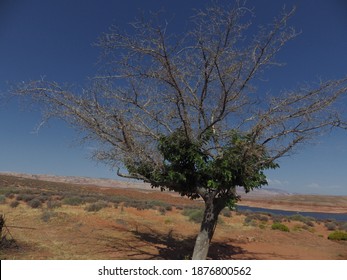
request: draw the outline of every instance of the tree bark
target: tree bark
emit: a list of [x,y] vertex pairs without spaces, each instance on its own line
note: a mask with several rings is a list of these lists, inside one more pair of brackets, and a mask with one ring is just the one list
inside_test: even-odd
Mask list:
[[196,240],[192,257],[192,260],[205,260],[208,254],[210,243],[212,239],[217,223],[219,214],[224,207],[224,205],[217,199],[216,199],[214,195],[210,195],[204,198],[205,202],[205,208],[203,220],[201,226],[200,231],[196,239]]

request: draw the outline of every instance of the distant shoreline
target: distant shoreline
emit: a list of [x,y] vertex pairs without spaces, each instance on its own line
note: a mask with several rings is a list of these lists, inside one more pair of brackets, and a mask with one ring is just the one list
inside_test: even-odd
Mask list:
[[[347,214],[347,196],[310,195],[300,194],[294,194],[286,193],[280,190],[268,189],[264,189],[258,189],[252,192],[246,194],[241,191],[241,200],[238,205],[243,206],[260,208],[272,210],[277,210],[299,212],[328,213],[333,214]],[[143,191],[158,191],[157,189],[153,189],[150,185],[142,182],[132,181],[127,181],[112,179],[92,178],[88,177],[70,176],[62,176],[38,174],[30,174],[10,172],[0,172],[0,175],[11,176],[22,178],[44,181],[92,186],[107,188],[129,189]],[[166,192],[172,196],[180,195],[173,192]]]

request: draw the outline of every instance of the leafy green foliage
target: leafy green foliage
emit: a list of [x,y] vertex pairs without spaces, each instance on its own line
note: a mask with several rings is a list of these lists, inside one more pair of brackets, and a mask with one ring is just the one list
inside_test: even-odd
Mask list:
[[201,223],[203,219],[204,213],[203,209],[186,209],[181,213],[185,216],[188,216],[189,220],[190,221],[196,223]]
[[347,232],[340,231],[336,231],[332,233],[328,236],[328,239],[333,240],[347,240]]
[[271,228],[274,230],[281,230],[279,231],[289,232],[289,228],[285,225],[281,223],[276,222],[274,223],[273,224]]
[[139,174],[148,179],[154,187],[165,187],[178,192],[183,196],[187,196],[194,199],[199,197],[198,188],[201,187],[212,190],[217,190],[227,198],[226,203],[230,208],[234,207],[238,198],[235,193],[236,186],[242,186],[247,193],[254,188],[258,188],[268,183],[263,172],[266,169],[279,167],[269,159],[264,147],[255,143],[249,135],[242,135],[233,130],[227,143],[217,151],[211,152],[210,145],[212,134],[209,130],[197,140],[189,139],[183,130],[179,129],[169,136],[161,136],[159,143],[158,148],[164,159],[163,168],[157,169],[149,164],[132,162],[127,164],[128,172],[135,174]]

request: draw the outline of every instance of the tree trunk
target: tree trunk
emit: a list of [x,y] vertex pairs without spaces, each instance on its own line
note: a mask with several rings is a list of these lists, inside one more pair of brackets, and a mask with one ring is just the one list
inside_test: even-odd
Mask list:
[[201,226],[200,231],[196,239],[196,240],[192,257],[192,260],[206,260],[209,249],[210,243],[212,239],[217,223],[219,214],[224,207],[214,196],[208,196],[210,197],[204,198],[205,202],[205,208],[203,220]]

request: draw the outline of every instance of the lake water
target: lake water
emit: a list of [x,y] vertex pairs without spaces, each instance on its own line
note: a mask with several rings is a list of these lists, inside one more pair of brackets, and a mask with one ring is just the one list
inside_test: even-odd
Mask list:
[[303,216],[307,216],[312,217],[319,220],[327,220],[327,219],[339,221],[343,221],[347,222],[347,213],[338,214],[334,213],[329,213],[309,212],[288,211],[283,210],[279,210],[260,208],[256,207],[242,206],[237,206],[237,210],[241,211],[262,212],[269,213],[275,215],[280,215],[289,216],[297,214],[299,214]]

